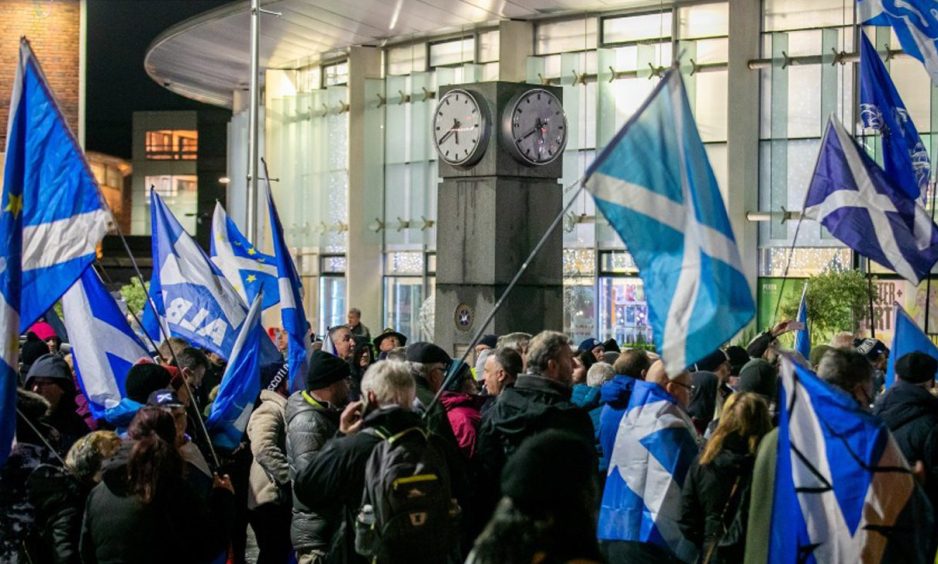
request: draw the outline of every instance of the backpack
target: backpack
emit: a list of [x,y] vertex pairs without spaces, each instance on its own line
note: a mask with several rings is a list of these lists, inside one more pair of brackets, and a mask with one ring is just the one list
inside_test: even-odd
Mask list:
[[355,523],[355,551],[377,562],[445,562],[456,544],[458,537],[456,522],[458,507],[452,497],[449,475],[444,457],[426,430],[420,427],[412,427],[394,435],[373,428],[365,429],[383,439],[375,447],[366,463],[365,484],[361,509]]

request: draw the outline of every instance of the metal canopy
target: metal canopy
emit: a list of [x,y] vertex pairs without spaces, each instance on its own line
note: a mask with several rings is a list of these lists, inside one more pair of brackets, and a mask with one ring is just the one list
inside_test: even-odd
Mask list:
[[[387,42],[453,32],[504,19],[534,19],[573,13],[593,12],[636,7],[658,7],[660,2],[647,0],[274,0],[261,2],[264,9],[283,13],[282,17],[263,15],[261,27],[260,68],[293,68],[318,61],[324,54],[357,45],[381,45]],[[172,91],[184,96],[218,106],[231,107],[235,90],[247,90],[250,80],[250,1],[238,0],[180,23],[166,30],[150,44],[144,62],[146,71],[155,81]]]

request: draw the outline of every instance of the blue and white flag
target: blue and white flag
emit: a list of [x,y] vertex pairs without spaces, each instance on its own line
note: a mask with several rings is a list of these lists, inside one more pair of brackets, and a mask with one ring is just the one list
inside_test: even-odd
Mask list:
[[933,0],[858,0],[859,20],[862,25],[891,26],[897,37],[904,52],[923,63],[934,84],[938,84],[938,18],[936,14]]
[[282,322],[284,329],[288,335],[288,347],[287,362],[289,370],[290,389],[294,390],[304,377],[307,367],[307,329],[308,325],[302,302],[302,286],[295,266],[285,241],[282,226],[271,193],[268,187],[267,194],[272,239],[277,270]]
[[916,284],[927,274],[938,259],[938,229],[922,206],[895,187],[884,172],[857,144],[847,133],[836,117],[832,115],[824,135],[814,173],[806,195],[804,217],[819,221],[838,239],[852,249]]
[[262,296],[258,295],[254,300],[237,338],[206,424],[213,444],[225,449],[232,450],[240,444],[260,390],[260,348],[262,340],[267,338],[260,324],[260,313],[262,309]]
[[698,452],[697,433],[691,420],[670,394],[657,384],[636,379],[626,412],[621,419],[609,463],[609,468],[601,505],[598,526],[598,539],[610,541],[634,541],[654,544],[666,549],[685,562],[694,562],[696,554],[696,547],[682,535],[678,523],[682,513],[681,492],[686,474]]
[[878,131],[882,137],[884,166],[885,171],[896,187],[913,200],[925,195],[930,177],[930,163],[927,151],[909,114],[877,52],[865,34],[861,32],[860,85],[860,117],[864,127]]
[[625,243],[635,260],[645,287],[655,289],[647,293],[650,320],[655,340],[668,374],[675,375],[724,344],[754,317],[755,307],[721,195],[692,114],[680,73],[672,70],[663,78],[642,107],[618,133],[587,171],[586,188],[593,196],[597,206]]
[[811,346],[811,340],[808,326],[807,305],[806,298],[808,285],[805,282],[797,314],[796,319],[804,328],[795,332],[794,350],[801,354],[806,361],[810,358]]
[[111,216],[77,143],[64,120],[29,44],[24,38],[20,43],[19,58],[11,96],[4,169],[3,195],[0,199],[0,340],[0,437],[0,465],[6,460],[15,431],[18,348],[18,336],[53,305],[94,259],[96,246],[107,232]]
[[117,406],[125,394],[124,385],[128,371],[140,359],[149,356],[146,347],[133,331],[114,299],[104,286],[94,268],[88,267],[80,278],[62,297],[64,319],[70,339],[75,369],[81,389],[88,401],[90,410],[96,419],[104,418],[107,410]]
[[[853,397],[823,381],[811,371],[784,355],[782,359],[777,456],[768,554],[770,563],[817,562],[880,562],[888,551],[900,550],[914,553],[917,537],[930,545],[931,525],[924,522],[915,523],[915,509],[919,499],[914,478],[906,461],[884,423],[861,407]],[[888,561],[914,561],[918,559],[892,559]]]
[[[151,213],[153,269],[149,292],[160,316],[171,334],[185,339],[197,346],[212,351],[227,359],[230,355],[245,317],[247,308],[231,285],[212,263],[191,236],[187,234],[160,197],[151,189],[150,201]],[[154,341],[162,340],[158,319],[153,314],[152,307],[144,307],[143,326]]]
[[887,369],[885,377],[885,387],[889,388],[895,381],[895,364],[898,359],[912,352],[919,352],[927,354],[938,360],[938,348],[901,306],[895,302],[894,307],[895,312],[893,340],[887,363]]
[[275,257],[261,253],[239,230],[233,220],[229,217],[220,203],[216,203],[213,219],[210,254],[211,260],[225,276],[245,303],[252,303],[255,296],[262,291],[264,296],[263,308],[268,308],[279,303],[279,295]]

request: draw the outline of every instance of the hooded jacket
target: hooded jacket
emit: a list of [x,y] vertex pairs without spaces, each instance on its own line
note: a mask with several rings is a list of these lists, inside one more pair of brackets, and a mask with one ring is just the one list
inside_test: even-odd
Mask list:
[[600,400],[603,405],[600,415],[598,432],[599,438],[599,444],[602,454],[600,460],[600,469],[604,470],[608,468],[611,455],[621,419],[627,409],[636,381],[634,377],[623,375],[616,375],[613,379],[603,384],[600,391]]
[[475,456],[478,436],[478,432],[481,421],[481,407],[486,398],[459,392],[445,392],[440,396],[440,401],[446,411],[448,420],[455,436],[460,452],[466,460],[470,460]]
[[247,428],[247,434],[249,438],[253,457],[249,475],[248,508],[253,509],[263,504],[270,503],[289,506],[291,499],[289,466],[286,453],[286,431],[285,410],[288,399],[273,391],[265,389],[260,392],[260,404],[251,415]]
[[[324,402],[318,402],[306,392],[293,393],[286,401],[285,412],[286,433],[285,442],[290,475],[295,478],[305,469],[309,462],[338,431],[339,410]],[[295,549],[322,549],[328,545],[337,525],[337,516],[320,510],[313,511],[294,496],[294,508],[291,526],[291,539]]]

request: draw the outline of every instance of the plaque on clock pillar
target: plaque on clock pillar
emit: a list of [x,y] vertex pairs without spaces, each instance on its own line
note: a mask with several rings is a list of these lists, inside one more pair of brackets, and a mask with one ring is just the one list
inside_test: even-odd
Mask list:
[[[568,135],[560,88],[507,82],[488,82],[441,87],[431,126],[442,181],[438,190],[435,342],[455,355],[463,350],[554,219],[562,211],[562,155]],[[544,329],[562,330],[562,232],[558,229],[551,235],[485,331],[498,334],[519,331],[534,333]]]

